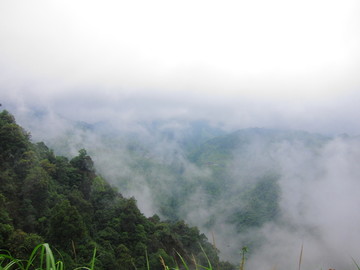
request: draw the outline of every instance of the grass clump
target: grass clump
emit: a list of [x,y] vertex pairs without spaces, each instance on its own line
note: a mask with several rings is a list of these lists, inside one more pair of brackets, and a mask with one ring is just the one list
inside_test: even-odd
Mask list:
[[[185,260],[180,254],[180,253],[176,251],[177,256],[180,258],[182,265],[182,267],[178,266],[174,267],[176,268],[171,268],[168,266],[166,264],[163,258],[160,255],[160,260],[164,270],[179,270],[183,269],[188,270],[194,269],[189,267]],[[200,247],[207,261],[208,265],[207,267],[199,264],[196,261],[195,257],[193,255],[193,263],[195,267],[195,270],[201,270],[199,269],[208,270],[213,270],[211,263],[206,253],[201,245],[200,246]],[[148,270],[150,270],[149,267]]]
[[[0,250],[0,270],[63,270],[65,269],[63,261],[56,259],[48,243],[43,243],[45,244],[40,244],[34,248],[30,256],[27,260],[22,260],[14,258],[8,251],[4,250]],[[176,252],[181,261],[182,265],[172,268],[166,265],[164,259],[160,256],[161,263],[165,270],[178,270],[183,269],[187,270],[194,269],[189,267],[185,260],[180,254],[181,253]],[[196,270],[213,270],[210,261],[205,252],[201,245],[200,246],[208,263],[208,267],[197,264],[195,259],[193,259],[194,264]],[[95,265],[96,249],[95,247],[93,254],[89,267],[85,266],[75,268],[74,270],[95,270]],[[149,258],[146,250],[145,252],[146,260],[146,269],[150,270]]]
[[[35,247],[30,256],[28,260],[20,260],[12,257],[10,253],[4,250],[0,254],[0,270],[64,270],[64,263],[60,260],[56,260],[52,251],[49,244],[45,243],[39,245]],[[94,270],[95,264],[96,248],[94,251],[93,256],[89,267],[84,267],[86,266],[76,268],[73,270],[81,270],[79,269],[88,270]]]

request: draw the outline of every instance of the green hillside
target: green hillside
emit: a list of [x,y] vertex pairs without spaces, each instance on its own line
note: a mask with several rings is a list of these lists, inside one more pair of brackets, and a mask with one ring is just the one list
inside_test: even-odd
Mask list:
[[[48,173],[51,183],[58,178],[61,184],[69,185],[69,181],[76,180],[79,191],[70,190],[73,197],[65,196],[73,207],[85,200],[81,205],[85,207],[94,195],[93,180],[81,181],[76,179],[78,170],[86,172],[86,176],[97,180],[105,178],[111,185],[106,182],[107,189],[117,189],[128,197],[133,196],[133,204],[141,209],[148,217],[156,213],[170,227],[183,219],[192,226],[196,226],[209,237],[214,237],[221,255],[237,264],[239,250],[244,246],[250,247],[249,256],[263,244],[264,239],[261,235],[261,229],[269,223],[281,222],[282,214],[280,204],[282,197],[280,184],[283,174],[281,161],[292,162],[296,167],[296,160],[291,160],[288,154],[305,152],[314,158],[332,138],[326,136],[299,131],[253,128],[227,133],[202,121],[189,123],[171,120],[136,124],[136,128],[119,130],[104,122],[95,124],[79,123],[72,124],[54,140],[46,143],[66,157],[57,157],[42,143],[30,146],[35,149],[34,158],[56,167],[57,174]],[[132,259],[145,254],[133,254],[134,250],[142,250],[129,244],[124,244],[131,253]],[[96,223],[92,213],[88,213],[84,224]],[[74,157],[69,153],[74,153],[73,149],[87,149]],[[172,257],[172,251],[161,244],[160,248]],[[116,205],[113,201],[120,200],[117,194],[116,199],[112,198],[107,199],[110,205]],[[103,243],[91,235],[92,242]],[[87,160],[84,168],[78,160]],[[155,248],[150,255],[155,254],[159,250]],[[97,201],[89,203],[96,206]],[[104,203],[105,209],[110,207]],[[143,225],[147,234],[147,226]],[[143,216],[144,221],[150,220]],[[102,225],[96,225],[102,230]]]
[[176,251],[191,265],[193,255],[199,264],[207,265],[200,244],[212,262],[219,269],[233,269],[231,265],[220,261],[216,249],[196,227],[190,227],[183,221],[164,222],[157,215],[147,218],[141,213],[134,198],[125,198],[95,171],[93,160],[83,148],[78,155],[70,159],[57,155],[43,143],[31,143],[29,134],[16,124],[14,117],[8,111],[1,111],[0,117],[0,248],[8,250],[17,258],[27,258],[32,249],[39,243],[48,242],[59,253],[69,268],[84,265],[90,261],[95,246],[97,250],[96,269],[146,269],[145,253],[149,254],[150,269],[161,269],[159,255],[163,258],[169,266],[176,266]]

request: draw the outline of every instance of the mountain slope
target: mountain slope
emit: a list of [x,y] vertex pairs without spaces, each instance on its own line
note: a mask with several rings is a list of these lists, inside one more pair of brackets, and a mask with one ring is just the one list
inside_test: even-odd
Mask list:
[[198,258],[198,262],[205,263],[199,244],[203,246],[212,262],[219,265],[221,269],[232,269],[231,265],[220,262],[216,250],[199,231],[196,227],[190,227],[182,221],[169,223],[161,221],[157,215],[147,218],[139,211],[134,198],[126,199],[96,173],[92,159],[83,148],[78,155],[71,159],[56,155],[43,143],[33,144],[30,140],[30,135],[17,125],[13,116],[5,110],[0,115],[0,218],[0,247],[10,250],[15,257],[26,257],[35,245],[44,241],[48,242],[60,252],[68,267],[86,264],[90,258],[94,247],[98,249],[97,269],[146,269],[145,251],[149,254],[150,265],[152,269],[161,269],[159,258],[161,255],[168,265],[174,265],[174,250],[178,251],[191,265],[191,254]]

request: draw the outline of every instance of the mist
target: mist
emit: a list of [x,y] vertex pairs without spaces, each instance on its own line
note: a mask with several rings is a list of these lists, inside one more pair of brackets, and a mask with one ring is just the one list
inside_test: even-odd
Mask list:
[[250,263],[252,269],[269,267],[269,261],[273,265],[283,269],[293,266],[299,261],[301,245],[304,247],[302,262],[305,268],[315,267],[340,269],[353,267],[351,258],[358,260],[358,244],[359,236],[357,228],[359,224],[359,216],[357,212],[359,200],[354,191],[359,188],[359,170],[355,161],[359,155],[359,140],[345,140],[337,137],[326,144],[319,153],[311,153],[304,151],[304,147],[297,147],[286,145],[279,149],[281,169],[282,170],[280,183],[281,189],[281,218],[277,224],[268,224],[260,230],[266,238],[266,243],[256,254]]
[[[191,225],[199,227],[218,248],[222,258],[238,264],[242,246],[250,246],[246,269],[287,269],[298,266],[301,250],[303,246],[302,268],[335,269],[355,268],[352,259],[360,262],[358,243],[360,239],[358,206],[360,141],[359,108],[360,92],[360,39],[359,2],[354,0],[336,1],[304,1],[300,3],[277,0],[270,3],[262,0],[250,2],[225,1],[222,5],[215,1],[184,1],[177,3],[162,1],[123,3],[112,1],[63,1],[58,3],[41,0],[31,1],[20,0],[0,2],[0,102],[31,135],[34,142],[43,141],[58,154],[73,158],[84,147],[95,162],[96,171],[127,197],[134,196],[142,212],[148,217],[157,214],[164,219],[181,218]],[[276,194],[277,212],[256,226],[241,228],[233,220],[250,206],[246,192],[269,180],[279,190]],[[222,153],[216,142],[238,136],[245,138],[242,144],[230,145],[231,152]]]
[[[337,269],[354,267],[352,259],[359,260],[358,247],[360,236],[357,229],[360,225],[360,216],[358,212],[359,199],[357,195],[360,173],[357,163],[360,156],[360,142],[358,136],[319,134],[304,132],[300,133],[305,139],[297,137],[274,139],[262,136],[252,135],[250,141],[244,146],[232,149],[232,159],[224,162],[225,169],[230,178],[224,182],[225,190],[214,202],[208,192],[200,183],[212,177],[211,167],[201,166],[189,160],[182,142],[191,128],[192,117],[152,118],[148,116],[143,118],[133,113],[131,121],[120,117],[106,121],[106,113],[101,121],[89,124],[84,121],[74,121],[61,116],[61,112],[39,111],[13,106],[18,122],[30,131],[34,141],[44,141],[59,154],[71,157],[77,154],[78,149],[85,148],[94,160],[97,172],[101,175],[126,196],[134,196],[142,212],[147,216],[157,214],[164,218],[169,218],[160,214],[163,207],[160,197],[169,198],[173,196],[184,196],[183,202],[178,208],[177,216],[191,225],[199,227],[212,242],[213,237],[222,258],[237,264],[240,259],[240,247],[256,244],[248,256],[247,267],[251,269],[286,269],[298,266],[301,250],[303,246],[302,268],[333,268]],[[236,227],[229,219],[233,213],[247,205],[241,195],[237,197],[233,194],[256,183],[263,175],[277,175],[277,182],[280,191],[279,202],[279,211],[275,220],[266,222],[260,226],[240,231]],[[231,134],[232,130],[220,122],[206,123],[223,134]],[[184,195],[181,185],[189,185],[195,187]],[[170,167],[181,172],[181,180],[169,170]]]
[[[290,267],[288,259],[279,254],[286,254],[293,257],[293,262],[300,260],[300,245],[304,245],[303,263],[306,267],[315,266],[324,268],[329,267],[339,268],[350,267],[349,257],[358,257],[357,251],[358,235],[354,225],[358,223],[357,206],[359,202],[357,197],[352,191],[357,189],[359,182],[359,171],[354,161],[359,153],[359,140],[349,141],[341,139],[335,139],[327,143],[319,153],[311,153],[304,151],[304,147],[296,147],[287,145],[280,150],[281,178],[280,183],[282,195],[280,204],[282,216],[277,225],[269,224],[262,229],[268,242],[259,252],[259,258],[269,258],[269,261],[274,262],[271,258],[276,258],[280,261],[274,263],[279,266],[286,264]],[[265,267],[268,262],[255,258],[251,263],[255,265]]]

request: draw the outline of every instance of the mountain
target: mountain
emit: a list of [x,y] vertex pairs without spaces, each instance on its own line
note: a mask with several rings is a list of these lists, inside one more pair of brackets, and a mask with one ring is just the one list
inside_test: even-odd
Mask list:
[[[273,219],[278,211],[279,190],[277,182],[281,176],[281,172],[279,166],[279,149],[287,145],[292,145],[296,144],[315,152],[325,145],[331,137],[299,131],[282,130],[259,128],[249,128],[211,139],[196,148],[188,154],[188,159],[201,168],[207,168],[211,171],[206,181],[202,182],[205,190],[211,195],[211,199],[208,203],[211,205],[220,199],[226,207],[221,212],[228,212],[231,222],[236,224],[239,232],[243,229],[260,226],[266,222]],[[230,210],[234,200],[241,204],[238,204],[231,210]]]
[[[0,179],[14,179],[15,187],[8,181],[4,181],[3,194],[12,193],[5,198],[16,198],[16,190],[25,203],[10,203],[3,200],[6,211],[0,215],[4,225],[0,230],[12,232],[19,226],[22,232],[36,234],[43,238],[48,236],[18,225],[27,220],[30,229],[42,224],[49,224],[49,217],[41,219],[44,215],[33,210],[40,202],[30,196],[33,191],[17,179],[24,178],[31,182],[34,177],[27,177],[26,164],[41,164],[38,170],[39,179],[51,179],[36,184],[36,190],[46,190],[40,183],[52,183],[51,187],[65,184],[60,190],[70,190],[74,193],[69,197],[52,188],[50,194],[57,195],[48,208],[53,209],[61,196],[65,196],[72,206],[77,208],[80,216],[95,207],[93,202],[88,203],[89,189],[93,191],[94,180],[80,181],[78,169],[92,168],[88,176],[94,175],[105,186],[115,190],[114,194],[122,193],[114,199],[126,202],[127,198],[133,198],[133,204],[142,215],[141,222],[147,236],[153,226],[146,225],[149,220],[155,224],[155,228],[161,227],[172,235],[185,234],[188,240],[194,238],[185,232],[193,225],[211,240],[221,259],[239,264],[239,251],[245,247],[250,249],[247,255],[249,268],[260,269],[272,266],[287,269],[297,260],[302,242],[306,252],[306,265],[310,267],[321,264],[321,268],[347,268],[348,258],[339,253],[336,247],[343,246],[350,255],[356,249],[359,238],[356,233],[356,219],[359,200],[355,193],[359,184],[359,170],[357,164],[360,146],[359,137],[345,135],[329,136],[301,131],[260,128],[250,128],[227,132],[208,123],[175,119],[141,122],[122,122],[116,118],[97,123],[72,122],[43,115],[42,125],[33,125],[31,130],[37,139],[43,134],[46,144],[30,147],[44,149],[27,151],[28,158],[21,149],[27,149],[28,133],[7,127],[10,133],[21,139],[13,143],[10,136],[1,138],[11,149],[0,150],[10,154],[7,158],[20,161],[15,169],[6,165],[2,171]],[[117,220],[107,224],[108,228],[100,236],[90,235],[101,250],[114,249],[111,241]],[[142,255],[130,239],[121,249],[130,263]],[[156,244],[156,248],[149,251],[154,264],[159,245],[169,257],[173,257],[168,248],[186,239],[176,235],[174,244]],[[118,205],[111,196],[104,196],[106,208],[113,209],[105,216],[110,216],[117,211],[112,205]],[[53,166],[63,179],[78,179],[76,184],[70,189],[68,180],[61,181],[51,172]],[[174,224],[182,224],[180,220],[186,220],[184,234],[180,228],[172,230]],[[85,258],[77,248],[85,245],[74,242],[78,258]],[[115,259],[112,251],[106,255],[113,267]],[[92,212],[87,214],[85,224],[92,223]],[[116,241],[124,241],[125,235],[115,237]],[[76,161],[80,159],[87,161],[82,165]],[[68,257],[73,259],[71,251],[67,251]],[[87,235],[92,231],[85,225]],[[150,239],[139,241],[146,245]],[[86,149],[86,153],[79,153],[79,149]],[[44,198],[48,198],[48,192],[43,192]],[[31,156],[38,160],[29,162]],[[99,223],[96,228],[104,229]],[[345,238],[343,232],[350,232]],[[63,156],[55,156],[54,151]],[[73,191],[76,186],[80,191]]]
[[220,261],[216,249],[196,227],[190,227],[183,221],[165,222],[156,215],[147,218],[139,211],[135,198],[126,198],[96,172],[93,160],[83,148],[72,159],[62,156],[58,156],[42,142],[38,143],[31,142],[29,133],[17,124],[13,116],[8,111],[1,111],[0,117],[0,247],[10,251],[14,257],[27,258],[32,249],[39,243],[48,242],[58,251],[68,267],[74,267],[85,264],[91,259],[93,248],[97,249],[96,269],[146,269],[145,254],[148,254],[151,269],[161,269],[160,255],[168,266],[175,266],[178,257],[174,252],[178,252],[191,266],[194,255],[198,263],[206,265],[206,259],[203,254],[202,247],[213,265],[218,265],[220,269],[234,269],[229,263]]
[[229,159],[232,154],[235,150],[241,151],[245,153],[251,145],[257,144],[260,146],[264,147],[264,151],[273,144],[278,144],[283,142],[287,142],[291,143],[296,142],[300,142],[305,144],[309,147],[317,147],[331,138],[318,134],[312,134],[307,132],[301,131],[281,130],[261,128],[247,128],[249,129],[238,130],[238,131],[211,139],[201,145],[190,153],[189,159],[198,164],[203,165],[210,162],[222,163]]
[[248,128],[229,133],[204,121],[187,121],[179,119],[160,120],[137,123],[117,123],[116,119],[98,123],[69,122],[62,119],[50,125],[58,128],[55,136],[45,136],[46,145],[70,159],[78,154],[78,149],[85,148],[93,160],[97,175],[100,175],[120,191],[126,197],[135,197],[137,205],[147,218],[156,214],[162,219],[175,223],[180,220],[184,220],[192,226],[198,227],[208,238],[212,238],[220,252],[220,257],[238,264],[238,251],[244,246],[250,247],[250,257],[266,243],[268,236],[262,231],[269,226],[296,226],[285,219],[289,207],[285,204],[289,192],[288,187],[304,181],[306,187],[318,178],[322,178],[326,168],[322,168],[328,145],[335,142],[339,139],[348,141],[356,138],[326,136],[302,131],[261,128]]

